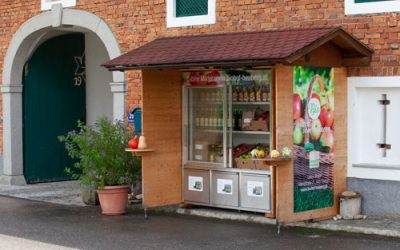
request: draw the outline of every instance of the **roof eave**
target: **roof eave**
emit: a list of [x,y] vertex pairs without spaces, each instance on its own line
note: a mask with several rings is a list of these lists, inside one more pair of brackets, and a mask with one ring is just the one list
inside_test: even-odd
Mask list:
[[266,60],[250,60],[228,61],[224,61],[214,62],[216,61],[208,62],[198,62],[171,64],[166,63],[166,64],[139,65],[126,65],[112,66],[102,65],[111,71],[139,70],[144,69],[181,69],[195,67],[208,67],[212,68],[213,67],[217,68],[234,67],[243,67],[266,66],[271,66],[278,62],[283,62],[283,59],[270,59]]
[[277,58],[253,59],[245,59],[225,61],[212,61],[171,63],[145,64],[125,64],[113,65],[112,61],[102,65],[104,67],[111,71],[119,71],[145,69],[155,69],[172,68],[179,69],[193,67],[214,67],[218,68],[225,67],[240,67],[263,66],[270,66],[278,63],[289,64],[293,64],[302,57],[323,45],[331,41],[339,47],[339,49],[343,49],[342,60],[342,66],[365,66],[370,63],[373,52],[369,47],[357,40],[356,38],[339,27],[337,27],[307,45],[288,55]]
[[371,61],[372,55],[374,51],[370,48],[364,44],[360,42],[353,36],[339,27],[338,27],[327,34],[309,44],[301,49],[296,51],[285,58],[286,63],[291,64],[312,51],[321,46],[327,43],[337,37],[342,37],[360,56],[354,56],[347,58],[345,54],[341,65],[345,66],[367,66]]

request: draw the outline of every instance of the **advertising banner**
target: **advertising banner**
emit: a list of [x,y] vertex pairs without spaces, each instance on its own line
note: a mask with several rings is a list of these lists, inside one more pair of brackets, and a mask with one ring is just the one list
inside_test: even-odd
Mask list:
[[293,112],[294,172],[294,212],[299,212],[328,207],[333,206],[334,200],[333,170],[334,160],[334,72],[333,68],[311,67],[294,66],[293,99]]

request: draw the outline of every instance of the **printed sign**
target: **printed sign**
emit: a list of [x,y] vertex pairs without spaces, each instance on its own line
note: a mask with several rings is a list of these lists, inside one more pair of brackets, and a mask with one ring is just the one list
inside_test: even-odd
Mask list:
[[190,191],[194,191],[201,192],[203,191],[203,177],[195,176],[189,176],[188,179],[188,188]]
[[294,66],[293,99],[293,119],[294,165],[294,211],[299,212],[328,207],[333,206],[334,196],[333,188],[334,144],[334,68],[316,67],[306,67]]
[[248,181],[247,184],[247,195],[253,197],[263,197],[264,195],[264,184],[263,182],[255,181]]
[[309,152],[309,167],[312,169],[319,168],[320,156],[319,151],[314,151],[316,150]]
[[132,113],[128,113],[128,123],[134,123],[134,114]]
[[229,179],[217,179],[217,193],[220,194],[225,194],[232,195],[233,193],[233,181]]
[[[195,86],[221,86],[229,84],[236,86],[252,87],[257,89],[257,95],[247,96],[248,100],[240,100],[243,101],[269,101],[267,90],[268,90],[267,86],[272,82],[272,70],[212,70],[210,71],[202,71],[182,72],[182,80],[184,85]],[[243,91],[243,94],[248,94],[248,91]]]

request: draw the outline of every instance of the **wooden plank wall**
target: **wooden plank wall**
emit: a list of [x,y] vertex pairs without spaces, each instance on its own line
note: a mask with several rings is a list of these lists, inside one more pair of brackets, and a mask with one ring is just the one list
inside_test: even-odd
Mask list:
[[182,201],[182,115],[182,93],[180,73],[178,70],[143,70],[143,101],[142,105],[143,113],[143,131],[146,137],[147,143],[149,148],[155,148],[155,152],[143,157],[142,162],[142,170],[144,202],[144,206],[160,206],[164,205],[177,204]]
[[[314,210],[297,213],[294,213],[294,200],[293,195],[294,189],[293,166],[293,162],[290,162],[277,168],[276,175],[277,186],[276,187],[276,215],[278,223],[287,223],[306,220],[331,217],[335,215],[339,212],[339,200],[338,195],[346,189],[347,163],[347,72],[346,68],[338,68],[334,68],[335,78],[335,109],[334,114],[335,118],[335,143],[334,188],[335,198],[333,207]],[[276,141],[278,149],[287,146],[293,146],[293,115],[292,111],[293,95],[293,66],[277,65],[276,70],[276,94],[275,98],[276,106]]]
[[308,52],[309,57],[307,61],[306,62],[305,57],[302,57],[297,60],[293,63],[292,62],[293,65],[310,66],[333,67],[339,67],[343,64],[342,63],[341,51],[338,50],[337,46],[332,43],[333,42],[329,42],[315,49],[309,53]]

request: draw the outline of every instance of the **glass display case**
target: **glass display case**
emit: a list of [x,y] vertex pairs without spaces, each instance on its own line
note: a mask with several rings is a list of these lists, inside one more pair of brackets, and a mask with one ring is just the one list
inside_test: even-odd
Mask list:
[[220,78],[216,85],[199,85],[187,81],[184,88],[184,132],[185,160],[186,164],[196,163],[210,164],[222,167],[238,167],[234,158],[248,159],[250,150],[257,147],[260,152],[260,159],[267,155],[271,149],[272,136],[271,131],[271,96],[272,70],[249,70],[245,71],[231,70],[219,74]]
[[[266,169],[260,170],[250,167],[254,163],[252,158],[265,158],[271,149],[272,137],[271,131],[272,105],[271,100],[272,70],[211,70],[213,71],[183,72],[183,146],[183,191],[184,201],[191,204],[269,213],[272,207],[271,190],[271,171]],[[253,155],[256,148],[257,155]]]
[[188,87],[185,92],[186,93],[187,109],[187,115],[185,125],[187,142],[184,144],[187,145],[187,161],[191,162],[213,164],[223,167],[227,167],[227,155],[226,151],[227,147],[227,137],[226,133],[227,129],[226,114],[226,86],[214,86],[212,87]]

